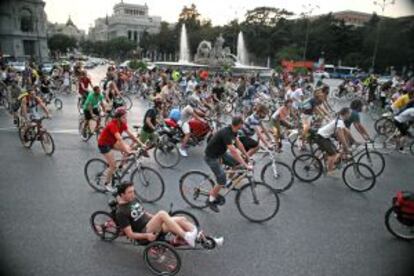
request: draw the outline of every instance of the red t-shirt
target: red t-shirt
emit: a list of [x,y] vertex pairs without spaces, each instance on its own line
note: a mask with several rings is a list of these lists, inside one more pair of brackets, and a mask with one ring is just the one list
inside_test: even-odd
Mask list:
[[[87,77],[82,77],[80,78],[79,87],[79,93],[82,94],[86,93],[87,91],[88,86],[91,84],[91,80]],[[83,85],[86,89],[85,91],[82,87],[82,83]]]
[[101,146],[110,146],[112,147],[116,142],[115,134],[117,133],[122,134],[122,132],[127,130],[128,128],[127,124],[123,123],[121,123],[116,119],[114,119],[108,123],[101,133],[98,139],[98,145]]

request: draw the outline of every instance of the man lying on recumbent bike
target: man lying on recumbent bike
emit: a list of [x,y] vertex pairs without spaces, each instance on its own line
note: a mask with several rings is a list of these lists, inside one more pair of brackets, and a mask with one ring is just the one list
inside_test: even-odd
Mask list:
[[[189,246],[194,247],[197,239],[198,231],[197,227],[195,226],[184,217],[171,217],[167,212],[162,210],[157,212],[156,214],[151,214],[145,211],[141,203],[136,198],[133,184],[129,182],[121,184],[118,188],[118,194],[117,198],[118,204],[118,208],[116,213],[116,217],[118,225],[129,239],[134,240],[145,240],[150,242],[156,240],[157,236],[157,233],[171,233],[183,239]],[[217,245],[221,245],[223,242],[223,238],[216,238],[215,241]]]

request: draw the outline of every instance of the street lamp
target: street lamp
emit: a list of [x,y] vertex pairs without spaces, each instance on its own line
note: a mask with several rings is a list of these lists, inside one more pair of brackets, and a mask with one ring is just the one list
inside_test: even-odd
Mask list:
[[307,24],[305,41],[305,45],[303,55],[303,60],[306,60],[307,46],[308,48],[309,33],[310,23],[308,17],[310,17],[315,10],[320,8],[319,5],[314,5],[310,3],[309,4],[303,5],[302,6],[302,7],[305,11],[301,13],[304,19],[307,19]]
[[372,71],[374,71],[377,53],[378,52],[378,48],[380,36],[380,31],[381,21],[384,15],[385,8],[390,5],[394,5],[395,4],[395,0],[381,0],[377,1],[374,1],[373,4],[380,7],[381,9],[381,16],[378,23],[377,30],[376,38],[372,60],[372,66],[371,64]]

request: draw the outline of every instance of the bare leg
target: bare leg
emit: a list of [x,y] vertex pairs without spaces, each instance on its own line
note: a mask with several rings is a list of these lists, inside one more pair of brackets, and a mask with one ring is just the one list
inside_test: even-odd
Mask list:
[[146,227],[146,232],[149,233],[158,233],[162,230],[165,232],[170,232],[181,237],[182,238],[184,238],[185,234],[185,232],[181,226],[172,218],[169,216],[167,212],[163,211],[159,211],[158,213],[154,215],[148,223]]

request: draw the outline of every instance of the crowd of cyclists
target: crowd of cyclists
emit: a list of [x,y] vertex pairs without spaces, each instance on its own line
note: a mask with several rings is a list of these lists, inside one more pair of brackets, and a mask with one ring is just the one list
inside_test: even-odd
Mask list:
[[[181,157],[188,157],[191,143],[194,136],[200,141],[205,138],[207,142],[204,153],[204,160],[215,176],[217,183],[209,193],[208,205],[214,212],[219,212],[219,192],[228,182],[223,165],[240,166],[252,171],[254,165],[251,161],[262,146],[278,153],[286,149],[286,140],[296,152],[307,152],[310,138],[326,156],[327,176],[339,177],[336,168],[337,161],[358,146],[360,141],[351,131],[352,124],[366,144],[375,140],[362,122],[360,112],[374,112],[373,105],[384,113],[390,112],[383,126],[391,123],[399,132],[397,150],[403,152],[410,137],[409,127],[414,121],[414,79],[396,77],[384,83],[379,83],[378,76],[372,75],[364,80],[344,80],[337,89],[330,88],[322,79],[315,81],[311,74],[275,73],[267,80],[256,74],[233,75],[209,71],[204,69],[184,72],[179,70],[158,68],[134,70],[109,65],[104,79],[99,83],[93,83],[79,61],[72,69],[69,65],[55,66],[50,74],[45,74],[33,64],[28,63],[23,72],[18,72],[4,64],[0,69],[0,93],[15,121],[24,127],[27,123],[39,117],[40,108],[48,118],[52,115],[45,102],[49,93],[76,93],[79,98],[79,111],[85,122],[80,130],[83,135],[94,127],[93,132],[98,134],[98,149],[108,165],[105,175],[105,189],[112,193],[119,188],[111,185],[113,175],[117,168],[115,152],[121,152],[125,158],[139,148],[146,152],[152,148],[160,137],[159,129],[163,126],[178,128],[181,133],[178,149]],[[162,228],[163,223],[175,231],[193,246],[196,235],[193,228],[185,222],[172,220],[164,212],[149,218],[141,210],[139,216],[131,217],[124,209],[121,226],[127,229],[128,236],[138,239],[154,239],[151,229]],[[136,99],[150,105],[144,114],[138,135],[131,130],[127,120],[129,109],[126,98],[133,103]],[[193,128],[195,122],[202,126],[208,126],[212,119],[217,126],[208,137],[201,137]],[[121,188],[120,204],[133,204],[135,210],[139,207],[136,202],[128,198],[132,196],[130,189],[125,196],[129,184]],[[147,235],[135,235],[128,226],[138,224],[139,231],[146,228],[150,230]],[[386,127],[377,129],[378,135],[392,135]],[[100,120],[106,116],[106,121]],[[379,115],[378,120],[384,119]]]

